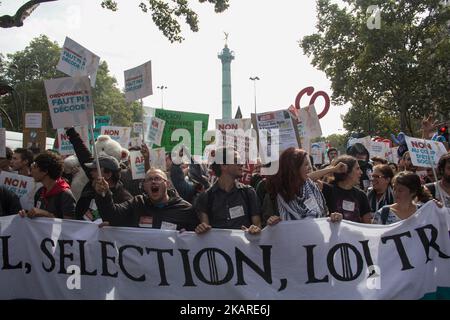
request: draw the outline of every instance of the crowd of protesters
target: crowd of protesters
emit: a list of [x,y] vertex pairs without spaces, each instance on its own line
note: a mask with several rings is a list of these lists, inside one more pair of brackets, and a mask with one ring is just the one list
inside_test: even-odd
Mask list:
[[332,222],[338,222],[342,219],[360,223],[389,224],[406,219],[412,215],[427,201],[435,199],[440,206],[450,207],[450,152],[442,156],[436,168],[437,179],[430,168],[426,176],[419,177],[417,168],[412,164],[410,151],[404,148],[397,163],[388,163],[387,159],[376,157],[370,158],[368,150],[359,142],[348,147],[346,154],[339,155],[337,148],[330,147],[327,152],[330,164],[321,166],[315,165],[306,151],[298,148],[288,148],[280,154],[277,173],[264,176],[261,164],[255,167],[250,185],[242,183],[243,165],[239,160],[239,153],[231,148],[217,148],[208,163],[173,163],[170,153],[166,155],[166,170],[154,169],[150,160],[148,147],[144,144],[139,148],[145,160],[145,178],[141,181],[132,180],[128,162],[120,163],[114,156],[102,155],[98,157],[99,168],[90,150],[73,128],[68,128],[66,132],[72,144],[81,167],[89,179],[77,200],[71,192],[71,175],[63,175],[64,159],[54,151],[48,151],[35,155],[27,149],[19,148],[13,151],[7,148],[6,158],[0,159],[0,169],[31,177],[42,186],[35,192],[33,209],[23,210],[16,195],[4,187],[0,187],[0,216],[18,214],[22,217],[41,217],[98,221],[100,226],[142,227],[196,232],[202,234],[214,228],[243,230],[256,235],[266,226],[271,227],[281,221],[322,218],[327,217]]

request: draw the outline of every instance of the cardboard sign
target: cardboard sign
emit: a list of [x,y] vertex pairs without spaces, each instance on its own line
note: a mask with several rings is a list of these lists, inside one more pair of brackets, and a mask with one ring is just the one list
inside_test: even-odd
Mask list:
[[142,138],[140,137],[132,137],[131,139],[130,137],[129,147],[127,148],[137,147],[141,147],[141,146],[143,142],[142,143]]
[[438,162],[441,156],[446,154],[447,150],[442,142],[427,140],[405,136],[406,143],[411,156],[411,160],[414,166],[423,167],[437,167]]
[[161,141],[166,121],[163,120],[155,117],[152,117],[147,132],[148,132],[147,137],[149,145],[150,144],[155,144],[159,146],[161,145]]
[[314,105],[310,105],[310,106],[300,109],[298,113],[298,130],[300,137],[308,137],[309,139],[322,136],[322,132],[318,116]]
[[50,113],[53,126],[54,129],[69,127],[88,125],[93,125],[94,111],[92,101],[91,89],[88,76],[83,77],[61,78],[48,80],[44,80]]
[[108,135],[114,140],[120,143],[120,145],[124,148],[128,148],[129,142],[130,141],[131,127],[125,127],[107,126],[103,126],[101,129],[101,135]]
[[24,129],[23,130],[23,148],[30,149],[33,153],[37,154],[42,152],[46,150],[46,140],[47,132],[42,130],[43,129],[32,129],[26,128]]
[[73,40],[68,37],[66,37],[64,45],[62,49],[60,59],[56,68],[60,71],[70,76],[88,76],[90,79],[90,85],[95,88],[96,76],[100,59],[99,57]]
[[398,151],[398,147],[392,147],[394,148],[390,148],[390,150],[388,152],[387,161],[393,163],[398,164],[399,159],[397,149]]
[[150,164],[151,168],[160,169],[164,171],[166,171],[166,163],[165,148],[157,148],[155,149],[150,149]]
[[20,198],[20,202],[23,209],[27,210],[31,209],[34,205],[34,201],[33,197],[35,192],[35,183],[33,178],[13,173],[2,171],[0,174],[0,185],[2,185],[15,194]]
[[151,60],[139,66],[125,71],[124,70],[125,84],[125,96],[126,102],[131,102],[136,100],[141,99],[147,96],[152,95],[152,77]]
[[368,149],[370,156],[370,158],[375,157],[380,157],[384,159],[387,159],[390,153],[390,149],[388,144],[384,142],[380,142],[372,141],[370,143],[370,149]]
[[140,151],[130,151],[130,162],[132,174],[132,178],[133,180],[144,179],[146,174],[145,169],[145,162],[144,157]]
[[134,122],[133,125],[133,132],[139,134],[141,134],[143,129],[143,123],[141,122]]
[[[61,129],[57,129],[57,136],[59,149],[59,153],[62,155],[70,155],[75,154],[75,152],[73,146],[69,140],[64,129],[60,128]],[[89,144],[89,135],[88,133],[89,131],[87,126],[83,126],[79,127],[75,127],[75,130],[79,133],[81,138],[87,147]]]
[[25,128],[38,128],[38,129],[43,127],[43,114],[41,113],[25,113]]
[[313,162],[315,162],[311,165],[323,164],[324,162],[324,154],[326,150],[326,146],[325,142],[317,142],[311,144],[311,155],[313,158]]

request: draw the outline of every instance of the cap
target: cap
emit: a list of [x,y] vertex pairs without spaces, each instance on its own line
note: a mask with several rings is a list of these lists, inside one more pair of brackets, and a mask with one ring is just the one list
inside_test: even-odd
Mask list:
[[[98,157],[99,163],[99,164],[101,168],[107,169],[111,171],[120,171],[120,165],[117,159],[111,156],[107,155],[102,155]],[[90,163],[85,163],[85,166],[90,169],[95,169],[96,167],[96,162],[94,161]]]

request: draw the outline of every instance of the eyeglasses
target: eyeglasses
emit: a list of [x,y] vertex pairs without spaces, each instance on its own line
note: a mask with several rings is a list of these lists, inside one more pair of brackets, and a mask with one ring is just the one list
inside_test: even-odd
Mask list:
[[144,182],[145,183],[149,183],[153,182],[160,183],[167,180],[165,180],[165,179],[159,176],[154,176],[156,177],[150,177],[145,179]]
[[372,174],[372,177],[377,179],[384,178],[386,177],[382,175],[380,175]]

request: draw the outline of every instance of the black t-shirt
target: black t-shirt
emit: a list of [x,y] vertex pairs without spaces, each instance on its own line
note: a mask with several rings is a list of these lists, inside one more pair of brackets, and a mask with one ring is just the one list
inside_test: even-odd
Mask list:
[[372,164],[368,163],[365,164],[365,165],[361,167],[362,174],[360,180],[360,189],[365,191],[367,192],[369,187],[371,187],[372,178],[373,168]]
[[195,208],[198,214],[205,213],[209,216],[209,223],[213,228],[228,229],[239,229],[243,226],[249,227],[252,223],[251,218],[253,215],[260,216],[260,206],[255,191],[252,187],[237,183],[235,187],[229,192],[227,192],[218,187],[217,181],[213,186],[204,193],[199,195],[195,204]]
[[352,221],[357,222],[361,222],[361,217],[370,212],[370,208],[369,203],[367,196],[364,192],[357,188],[353,187],[352,189],[348,190],[343,189],[334,184],[331,185],[324,183],[322,192],[323,192],[326,202],[327,206],[329,209],[330,213],[337,212],[343,214],[343,219]]

